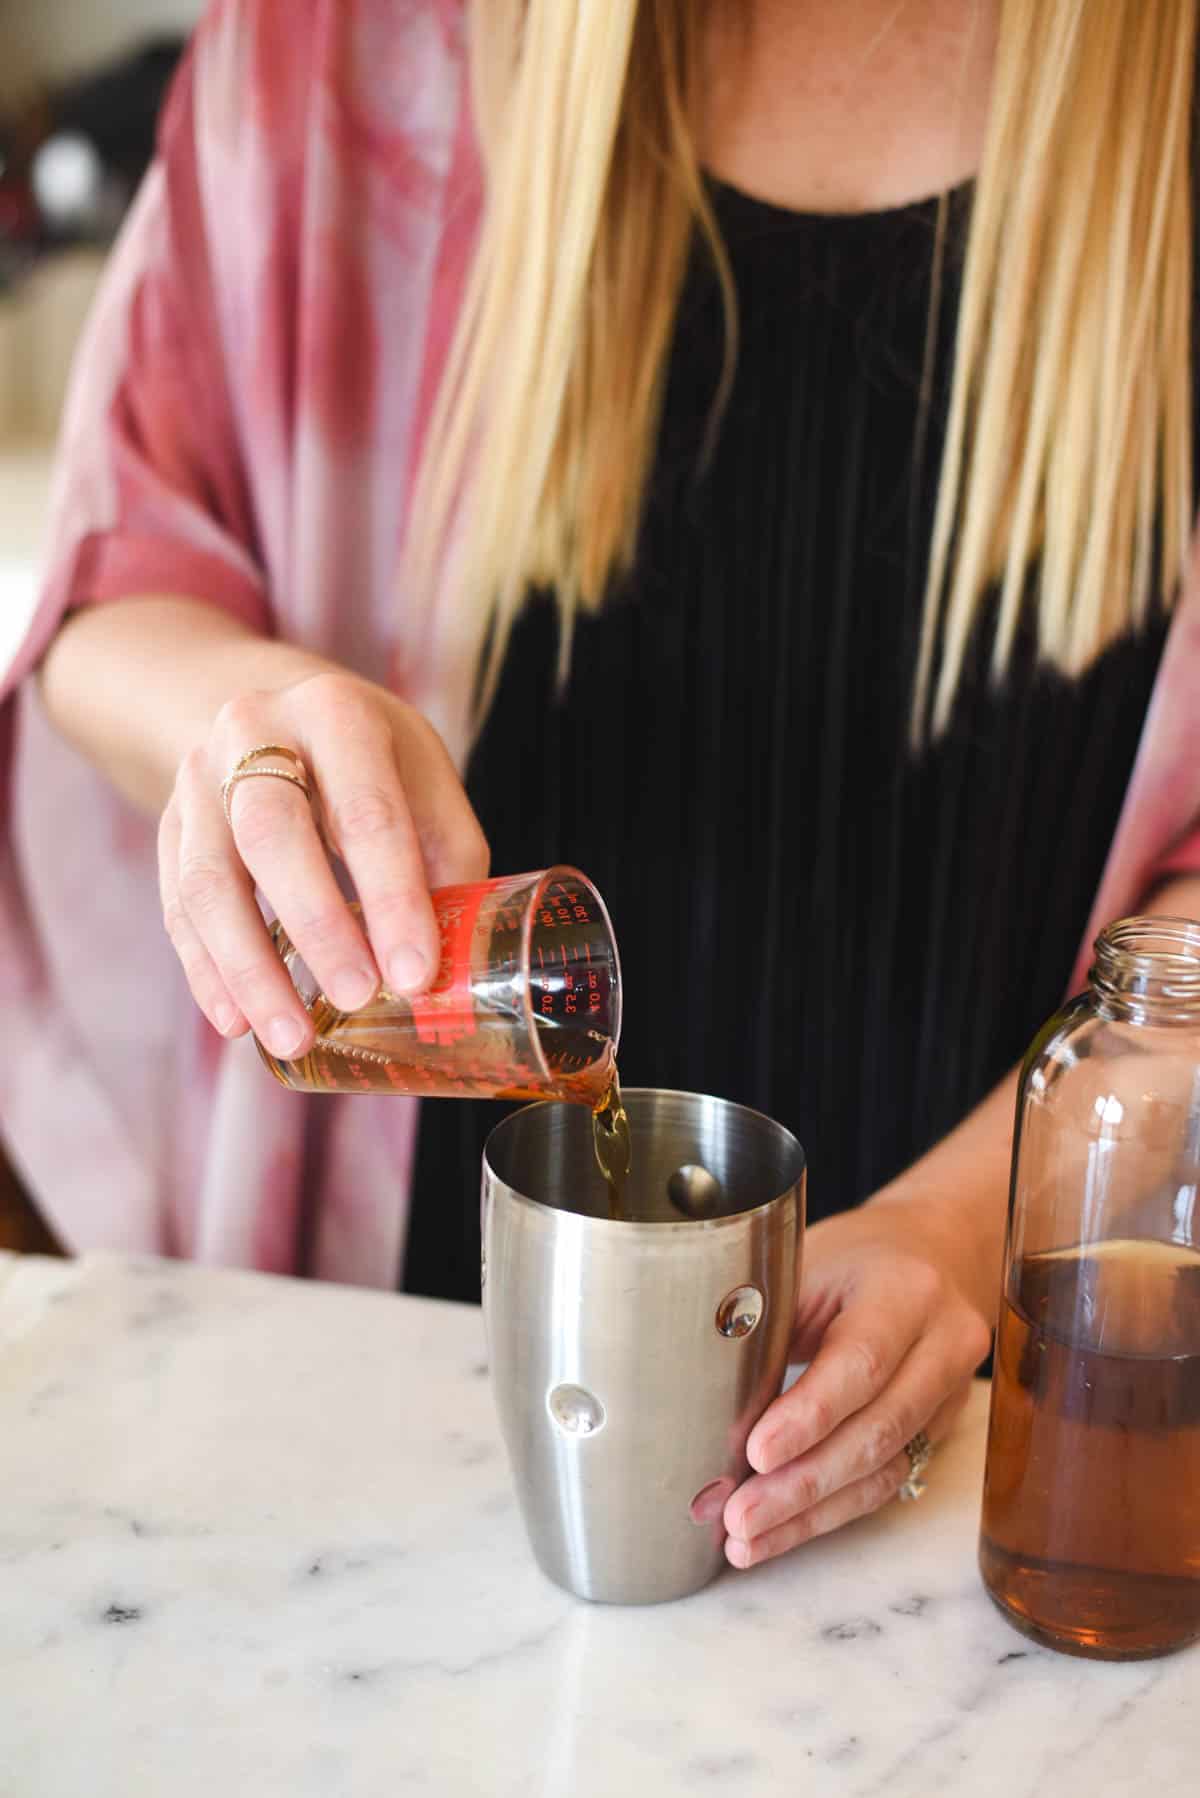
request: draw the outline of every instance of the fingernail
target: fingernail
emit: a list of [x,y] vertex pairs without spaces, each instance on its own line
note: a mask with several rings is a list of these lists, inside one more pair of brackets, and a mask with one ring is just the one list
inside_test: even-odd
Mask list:
[[218,1001],[214,1008],[213,1015],[215,1026],[221,1035],[226,1036],[233,1029],[239,1014],[236,1006],[228,1000]]
[[689,1508],[691,1518],[698,1526],[715,1522],[721,1517],[734,1490],[734,1481],[727,1476],[707,1484],[694,1496]]
[[750,1565],[752,1552],[750,1543],[734,1538],[728,1538],[725,1547],[726,1556],[732,1566],[743,1570]]
[[266,1032],[268,1045],[277,1056],[286,1059],[294,1055],[298,1050],[305,1034],[303,1027],[293,1016],[280,1016],[271,1021]]
[[360,966],[347,966],[338,971],[327,990],[330,997],[341,1011],[354,1011],[366,1004],[376,989],[376,978],[370,970]]
[[412,946],[403,946],[392,953],[388,963],[388,977],[390,986],[396,991],[403,992],[414,990],[423,983],[427,975],[429,965],[426,957]]

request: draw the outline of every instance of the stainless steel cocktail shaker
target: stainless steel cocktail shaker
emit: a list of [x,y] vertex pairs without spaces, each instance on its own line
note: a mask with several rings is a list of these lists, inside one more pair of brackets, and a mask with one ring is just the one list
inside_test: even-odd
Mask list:
[[642,1604],[680,1597],[706,1584],[723,1566],[722,1503],[747,1471],[744,1452],[748,1432],[782,1384],[789,1346],[804,1218],[805,1160],[796,1138],[763,1115],[714,1098],[652,1090],[626,1092],[634,1165],[626,1193],[628,1218],[613,1219],[594,1157],[590,1116],[583,1108],[550,1103],[530,1107],[504,1121],[487,1141],[483,1176],[484,1306],[496,1403],[533,1552],[549,1577],[584,1598]]

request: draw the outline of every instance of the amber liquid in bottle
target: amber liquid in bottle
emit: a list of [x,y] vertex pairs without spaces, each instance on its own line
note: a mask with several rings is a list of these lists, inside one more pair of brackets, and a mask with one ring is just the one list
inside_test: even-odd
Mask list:
[[1107,1658],[1133,1658],[1164,1652],[1200,1637],[1200,1251],[1163,1242],[1118,1240],[1027,1257],[1013,1272],[997,1338],[980,1560],[987,1589],[1016,1626],[1060,1649]]

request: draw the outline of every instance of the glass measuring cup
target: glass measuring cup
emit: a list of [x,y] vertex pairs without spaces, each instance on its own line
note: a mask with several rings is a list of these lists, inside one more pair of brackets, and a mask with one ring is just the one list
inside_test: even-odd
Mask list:
[[279,923],[270,932],[317,1031],[313,1049],[297,1060],[281,1060],[257,1042],[264,1063],[288,1088],[316,1092],[399,1093],[430,1097],[557,1098],[598,1107],[612,1084],[622,1016],[619,957],[607,910],[593,883],[573,867],[558,868],[439,890],[431,894],[442,945],[438,973],[429,991],[409,998],[383,988],[372,1002],[353,1014],[340,1011],[327,999]]

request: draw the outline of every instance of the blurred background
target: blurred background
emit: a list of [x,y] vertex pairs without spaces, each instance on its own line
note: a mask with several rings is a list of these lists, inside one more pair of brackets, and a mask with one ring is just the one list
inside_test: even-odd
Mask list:
[[110,243],[149,158],[160,101],[200,7],[200,0],[0,0],[0,441],[44,439],[53,435],[73,343]]
[[[152,152],[160,101],[205,0],[0,0],[0,656],[6,662],[34,603],[54,440],[73,351],[113,238]],[[0,1248],[41,1249],[52,1247],[0,1156]]]

